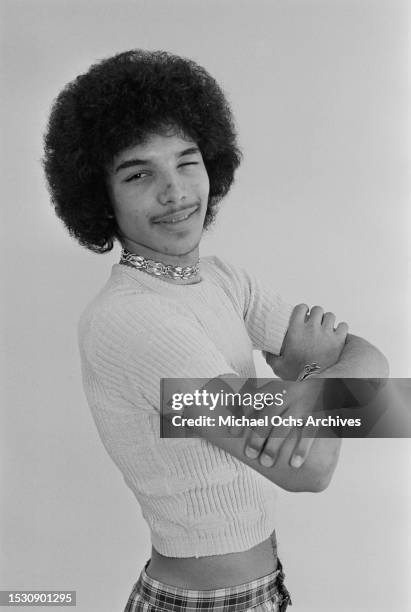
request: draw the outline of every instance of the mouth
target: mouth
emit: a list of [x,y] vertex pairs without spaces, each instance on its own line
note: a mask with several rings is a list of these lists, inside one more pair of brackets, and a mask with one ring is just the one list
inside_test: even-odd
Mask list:
[[199,203],[184,208],[177,211],[171,212],[167,214],[160,217],[155,217],[152,222],[158,224],[169,224],[174,225],[185,221],[198,211],[200,207]]

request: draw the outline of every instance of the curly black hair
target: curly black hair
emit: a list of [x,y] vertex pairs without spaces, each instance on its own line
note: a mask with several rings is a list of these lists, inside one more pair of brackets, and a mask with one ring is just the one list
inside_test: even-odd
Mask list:
[[43,163],[51,197],[57,214],[62,220],[71,234],[86,248],[99,253],[110,251],[119,235],[106,184],[106,167],[119,152],[144,141],[150,133],[162,133],[172,128],[192,139],[201,151],[210,182],[209,198],[204,227],[208,227],[215,217],[216,206],[229,190],[241,158],[231,111],[222,90],[206,70],[191,60],[162,51],[149,51],[136,49],[121,53],[92,65],[86,73],[79,76],[62,90],[53,104],[44,139],[44,153]]

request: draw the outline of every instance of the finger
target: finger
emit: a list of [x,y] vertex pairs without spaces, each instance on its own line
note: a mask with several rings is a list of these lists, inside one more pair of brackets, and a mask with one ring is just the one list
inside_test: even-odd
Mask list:
[[304,427],[296,444],[290,460],[290,464],[292,467],[297,469],[302,467],[307,458],[309,454],[315,438],[315,433],[317,430],[317,428],[310,427],[308,432],[308,427]]
[[348,331],[348,324],[345,322],[340,322],[337,327],[335,331],[335,332],[339,337],[343,338],[347,335]]
[[319,306],[315,306],[311,308],[309,320],[311,323],[320,325],[321,324],[324,312],[323,308]]
[[335,317],[334,313],[330,312],[326,312],[323,317],[322,322],[322,326],[327,329],[333,330],[334,329],[335,321]]
[[244,452],[247,457],[251,459],[255,459],[258,458],[265,443],[267,436],[269,436],[270,430],[265,432],[258,430],[253,430],[249,435],[246,440]]
[[260,464],[265,467],[272,467],[275,463],[278,457],[284,441],[288,436],[291,428],[286,426],[277,426],[272,429],[270,434],[267,438],[259,457]]
[[293,324],[296,324],[305,322],[307,313],[309,312],[309,308],[307,304],[302,303],[295,306],[293,310],[290,318],[289,327]]
[[226,426],[226,428],[230,437],[241,437],[245,429],[245,426],[241,424],[233,424],[244,416],[248,417],[253,411],[253,407],[245,407],[238,404],[233,401],[228,401],[227,406],[228,411],[230,412],[232,417],[231,424]]

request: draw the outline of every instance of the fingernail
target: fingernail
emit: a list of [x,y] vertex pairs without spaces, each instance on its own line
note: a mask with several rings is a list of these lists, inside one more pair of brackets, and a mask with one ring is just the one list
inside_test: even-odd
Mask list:
[[248,446],[247,446],[245,450],[245,453],[248,458],[254,459],[259,455],[259,451],[252,447]]
[[260,462],[263,466],[268,467],[270,467],[274,465],[274,460],[271,456],[267,454],[263,454],[260,458]]
[[291,459],[291,466],[295,468],[300,468],[303,463],[303,457],[300,455],[293,455]]

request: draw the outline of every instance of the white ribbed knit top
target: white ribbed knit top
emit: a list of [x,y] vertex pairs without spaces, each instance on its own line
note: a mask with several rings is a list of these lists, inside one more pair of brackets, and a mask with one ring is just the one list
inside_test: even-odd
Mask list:
[[137,498],[150,529],[152,544],[162,555],[176,557],[206,556],[247,550],[266,539],[274,529],[274,508],[276,488],[271,482],[223,450],[200,438],[160,439],[160,378],[212,378],[233,372],[244,378],[256,377],[252,353],[253,348],[279,354],[292,308],[281,300],[276,291],[262,286],[257,280],[215,257],[207,257],[200,260],[201,283],[185,285],[173,284],[124,265],[115,264],[108,282],[83,313],[79,325],[79,340],[84,388],[99,434],[106,449],[122,473],[125,481]]

